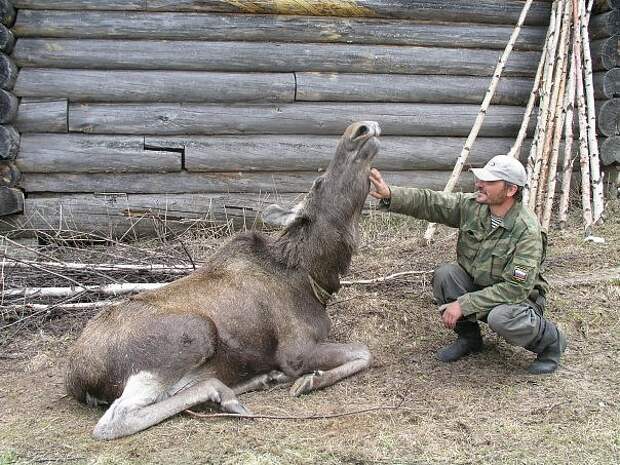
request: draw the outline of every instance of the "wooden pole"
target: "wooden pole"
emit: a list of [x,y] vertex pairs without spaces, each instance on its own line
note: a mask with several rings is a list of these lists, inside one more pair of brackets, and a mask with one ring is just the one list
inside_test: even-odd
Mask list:
[[[443,192],[452,192],[475,140],[481,127],[494,94],[506,62],[510,54],[521,29],[533,0],[527,0],[523,7],[516,26],[504,51],[495,69],[491,83],[483,101],[475,122],[456,163],[452,173]],[[436,226],[434,223],[430,223],[427,228],[424,237],[429,244],[432,239]]]
[[526,137],[532,111],[539,92],[541,80],[547,57],[546,52],[552,39],[555,27],[555,9],[557,4],[554,2],[550,19],[550,23],[546,35],[541,56],[535,77],[533,86],[528,100],[520,129],[516,139],[508,155],[509,155],[518,159],[523,141]]
[[[539,110],[536,129],[534,136],[534,140],[529,153],[527,165],[527,185],[523,192],[523,201],[533,211],[535,207],[535,203],[542,160],[542,152],[549,116],[550,100],[553,71],[555,63],[555,56],[557,47],[559,40],[563,0],[557,0],[554,2],[555,12],[555,19],[554,17],[555,27],[553,37],[549,47],[546,51],[545,66],[542,89],[540,96]],[[534,200],[529,202],[530,197]]]
[[[572,155],[574,115],[574,111],[576,84],[576,63],[573,46],[573,51],[571,54],[571,60],[567,90],[565,97],[565,103],[566,113],[564,129],[565,141],[562,170],[561,193],[559,203],[559,212],[558,217],[560,229],[565,229],[567,221],[570,196],[570,185],[574,159]],[[574,31],[573,44],[576,42],[576,36],[581,32],[575,27]]]
[[591,0],[586,11],[584,0],[580,4],[580,14],[582,18],[580,30],[581,31],[584,71],[584,78],[586,101],[586,107],[588,118],[588,126],[587,130],[590,160],[590,168],[592,185],[593,203],[593,220],[595,223],[601,221],[604,210],[604,196],[602,179],[600,169],[598,143],[596,135],[595,107],[593,81],[592,74],[592,65],[588,32],[588,23],[594,1],[595,0]]

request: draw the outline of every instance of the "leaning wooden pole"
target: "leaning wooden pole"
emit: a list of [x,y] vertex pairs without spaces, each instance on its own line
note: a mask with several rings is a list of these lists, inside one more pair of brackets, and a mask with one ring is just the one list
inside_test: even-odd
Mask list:
[[[527,176],[527,182],[526,187],[523,191],[523,203],[529,206],[530,210],[534,211],[538,186],[538,182],[542,163],[543,147],[549,119],[549,113],[556,51],[559,40],[560,32],[560,27],[563,10],[564,0],[556,0],[554,3],[555,9],[552,13],[552,20],[555,24],[553,36],[547,49],[542,52],[546,54],[543,81],[540,93],[539,109],[536,128],[532,145],[531,146],[526,168]],[[533,199],[530,203],[530,197]]]
[[[524,5],[518,20],[507,45],[495,69],[489,88],[488,88],[473,126],[462,150],[457,160],[452,173],[443,192],[452,192],[457,182],[459,176],[471,150],[472,145],[475,140],[484,120],[487,111],[493,97],[506,62],[512,50],[528,12],[534,0],[527,0]],[[436,227],[436,223],[430,223],[427,228],[424,237],[429,244],[432,239]]]
[[550,18],[550,22],[547,30],[540,61],[538,66],[533,85],[523,117],[520,129],[516,139],[511,148],[508,154],[513,157],[519,158],[521,147],[526,136],[532,112],[540,90],[541,81],[546,62],[547,55],[546,51],[549,47],[555,30],[555,9],[558,2],[553,2],[552,11]]
[[[539,184],[538,197],[536,201],[536,208],[543,230],[547,231],[550,220],[550,211],[555,193],[555,178],[557,167],[557,162],[564,118],[564,94],[566,82],[567,58],[570,37],[571,21],[570,1],[565,1],[561,29],[561,35],[554,78],[554,86],[551,102],[553,106],[552,117],[543,150],[545,154]],[[549,206],[547,222],[545,224],[545,205]],[[552,190],[548,191],[551,186]]]
[[571,53],[571,57],[569,75],[565,99],[565,105],[566,111],[564,129],[565,144],[564,148],[562,170],[561,193],[559,203],[558,219],[560,228],[564,229],[567,223],[569,202],[570,198],[570,189],[573,166],[574,159],[572,155],[574,118],[574,112],[576,85],[576,71],[577,67],[574,50],[577,38],[580,33],[575,24],[573,44],[573,50]]
[[586,107],[588,119],[588,140],[590,159],[590,168],[592,185],[593,203],[593,220],[595,223],[601,221],[604,209],[604,197],[603,184],[601,176],[598,146],[598,142],[596,136],[595,105],[591,58],[588,31],[588,24],[594,1],[595,0],[591,0],[586,11],[584,0],[579,2],[580,6],[581,25],[580,26],[582,45],[584,72],[584,80],[586,100]]

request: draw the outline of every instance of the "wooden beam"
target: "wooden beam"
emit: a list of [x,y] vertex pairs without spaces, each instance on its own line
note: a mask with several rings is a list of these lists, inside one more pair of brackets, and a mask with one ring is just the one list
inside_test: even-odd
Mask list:
[[181,151],[145,150],[144,136],[107,136],[72,134],[23,134],[19,154],[16,164],[23,173],[141,173],[149,172],[156,173],[179,172],[182,167],[182,155]]
[[589,31],[590,39],[593,40],[609,37],[620,33],[620,10],[615,9],[601,14],[592,16],[590,20],[588,29]]
[[[239,2],[234,1],[204,0],[197,2],[193,0],[147,0],[147,9],[158,11],[193,11],[239,13],[284,14],[319,16],[370,17],[379,17],[397,19],[414,19],[427,21],[484,22],[511,24],[516,22],[522,7],[522,2],[515,1],[471,0],[462,1],[456,0],[392,0],[388,2],[381,0],[334,1],[324,0],[317,0],[302,2],[285,2],[274,0]],[[543,25],[548,21],[550,6],[544,2],[533,4],[527,24]]]
[[252,227],[256,219],[267,205],[278,203],[282,205],[292,206],[302,198],[302,194],[224,194],[70,194],[40,197],[31,193],[25,203],[24,214],[8,218],[0,218],[0,232],[11,232],[12,237],[33,237],[39,234],[55,234],[61,231],[74,231],[65,233],[74,236],[79,232],[107,237],[134,239],[140,236],[172,231],[183,231],[193,225],[198,228],[208,227],[214,222],[231,222],[237,227]]
[[14,127],[5,125],[0,125],[0,160],[9,160],[14,159],[17,155],[19,147],[20,136],[18,132]]
[[[145,145],[154,149],[181,148],[185,149],[185,168],[189,171],[231,172],[236,171],[317,171],[325,169],[333,157],[339,138],[338,136],[295,135],[279,136],[262,135],[258,136],[210,136],[145,137]],[[450,137],[382,137],[380,153],[373,165],[382,170],[427,170],[448,171],[452,168],[456,157],[462,148],[466,138]],[[473,148],[468,162],[473,167],[480,167],[495,155],[507,153],[511,147],[513,138],[479,138]],[[60,149],[66,144],[60,136],[57,141],[48,141]]]
[[[20,38],[39,37],[109,39],[133,39],[275,42],[283,42],[368,44],[503,49],[513,30],[513,25],[458,23],[449,24],[374,18],[344,18],[304,16],[174,13],[71,11],[53,11],[21,10],[13,29]],[[517,50],[540,50],[545,36],[545,28],[540,26],[523,27],[515,46]]]
[[600,156],[602,164],[607,166],[614,165],[620,165],[620,136],[610,136],[612,137],[605,138],[599,146],[600,148]]
[[[297,89],[296,100],[300,101],[385,102],[459,103],[479,104],[484,98],[489,82],[488,77],[460,76],[428,75],[359,74],[313,73],[296,73]],[[509,77],[501,80],[493,101],[494,104],[511,105],[526,105],[531,91],[532,80],[528,78]]]
[[15,38],[11,30],[4,26],[0,24],[0,51],[1,51],[7,54],[11,53],[13,49],[15,41]]
[[24,206],[24,193],[18,189],[0,186],[0,217],[2,217],[23,212]]
[[19,105],[15,127],[22,133],[34,132],[63,133],[68,131],[68,103],[67,99],[39,99],[23,98]]
[[15,14],[16,14],[14,6],[10,0],[0,0],[0,23],[8,27],[12,26],[15,20]]
[[[307,192],[317,176],[316,172],[243,173],[239,172],[217,173],[183,173],[157,174],[144,173],[139,176],[135,174],[83,174],[61,173],[22,173],[21,185],[27,193],[58,192],[76,193],[99,192],[150,193],[162,194],[167,193],[292,193]],[[407,185],[437,189],[441,189],[451,173],[447,171],[387,171],[382,174],[388,183],[396,185]],[[459,187],[470,191],[473,187],[473,178],[469,172],[460,179]]]
[[[427,21],[470,22],[516,24],[523,2],[510,0],[392,0],[388,2],[384,0],[358,0],[354,1],[314,0],[299,2],[286,2],[275,0],[261,0],[251,1],[193,0],[127,0],[15,0],[16,7],[24,9],[115,10],[181,11],[194,12],[264,14],[315,16],[369,17],[396,19],[411,19]],[[527,24],[544,25],[548,23],[550,8],[548,1],[534,3],[526,21]]]
[[2,89],[0,89],[0,124],[4,124],[11,123],[15,119],[17,112],[18,104],[18,100],[13,93]]
[[295,76],[291,73],[227,73],[188,71],[121,71],[24,68],[20,71],[14,90],[17,95],[24,97],[49,97],[66,98],[73,102],[200,102],[220,103],[241,102],[251,103],[272,102],[293,102],[295,94]]
[[[500,53],[494,50],[401,46],[373,46],[369,45],[272,43],[256,42],[224,42],[137,40],[61,39],[33,39],[25,38],[17,40],[13,56],[19,67],[49,67],[95,69],[133,69],[224,71],[231,72],[301,72],[305,71],[407,74],[452,74],[488,76],[492,74]],[[541,53],[530,51],[513,52],[505,70],[505,76],[532,76]]]
[[142,10],[146,9],[146,0],[12,0],[18,9],[48,9],[89,10]]
[[610,70],[616,67],[620,66],[620,34],[617,34],[611,37],[594,41],[591,44],[591,50],[592,66],[594,71],[606,70]]
[[0,186],[7,187],[16,187],[21,177],[21,173],[12,161],[1,160],[0,163]]
[[620,135],[620,98],[604,101],[598,109],[596,120],[599,131],[604,135],[610,137]]
[[15,83],[18,72],[17,67],[13,60],[3,53],[0,53],[0,88],[8,90],[12,89]]
[[[69,104],[69,131],[74,132],[84,132],[102,134],[129,134],[162,135],[197,134],[205,135],[226,134],[341,134],[352,121],[371,120],[380,122],[383,135],[463,136],[468,134],[478,111],[478,105],[438,104],[422,104],[336,103],[296,103],[277,105],[234,105],[230,106],[185,104]],[[496,105],[491,107],[480,135],[484,137],[514,137],[520,126],[524,108]]]
[[595,94],[595,98],[600,100],[620,97],[620,68],[614,68],[608,71],[598,72],[593,74],[593,78]]

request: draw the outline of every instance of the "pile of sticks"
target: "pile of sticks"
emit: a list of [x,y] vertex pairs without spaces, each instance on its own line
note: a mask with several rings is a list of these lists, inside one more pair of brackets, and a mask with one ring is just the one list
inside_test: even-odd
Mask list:
[[[561,228],[566,225],[568,213],[570,187],[574,160],[578,156],[581,169],[581,199],[585,232],[590,236],[592,225],[601,221],[604,209],[604,195],[596,134],[594,93],[588,33],[588,24],[594,2],[590,0],[586,8],[586,0],[554,0],[552,12],[541,59],[520,132],[511,151],[512,156],[518,156],[535,103],[538,99],[538,113],[533,142],[527,160],[527,185],[524,191],[524,201],[537,216],[544,230],[548,231],[556,194],[556,180],[561,179],[561,186],[558,207],[558,221]],[[578,126],[578,149],[573,151],[574,138],[573,129]],[[559,162],[561,147],[563,154],[561,165]],[[574,121],[576,112],[578,124]],[[564,137],[564,145],[562,149],[561,142]]]

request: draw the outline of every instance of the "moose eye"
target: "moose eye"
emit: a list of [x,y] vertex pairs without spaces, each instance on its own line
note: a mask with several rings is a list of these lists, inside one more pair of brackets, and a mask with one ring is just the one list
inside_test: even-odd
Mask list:
[[353,137],[353,140],[357,140],[357,139],[366,135],[369,133],[369,128],[365,125],[360,125],[356,130]]

